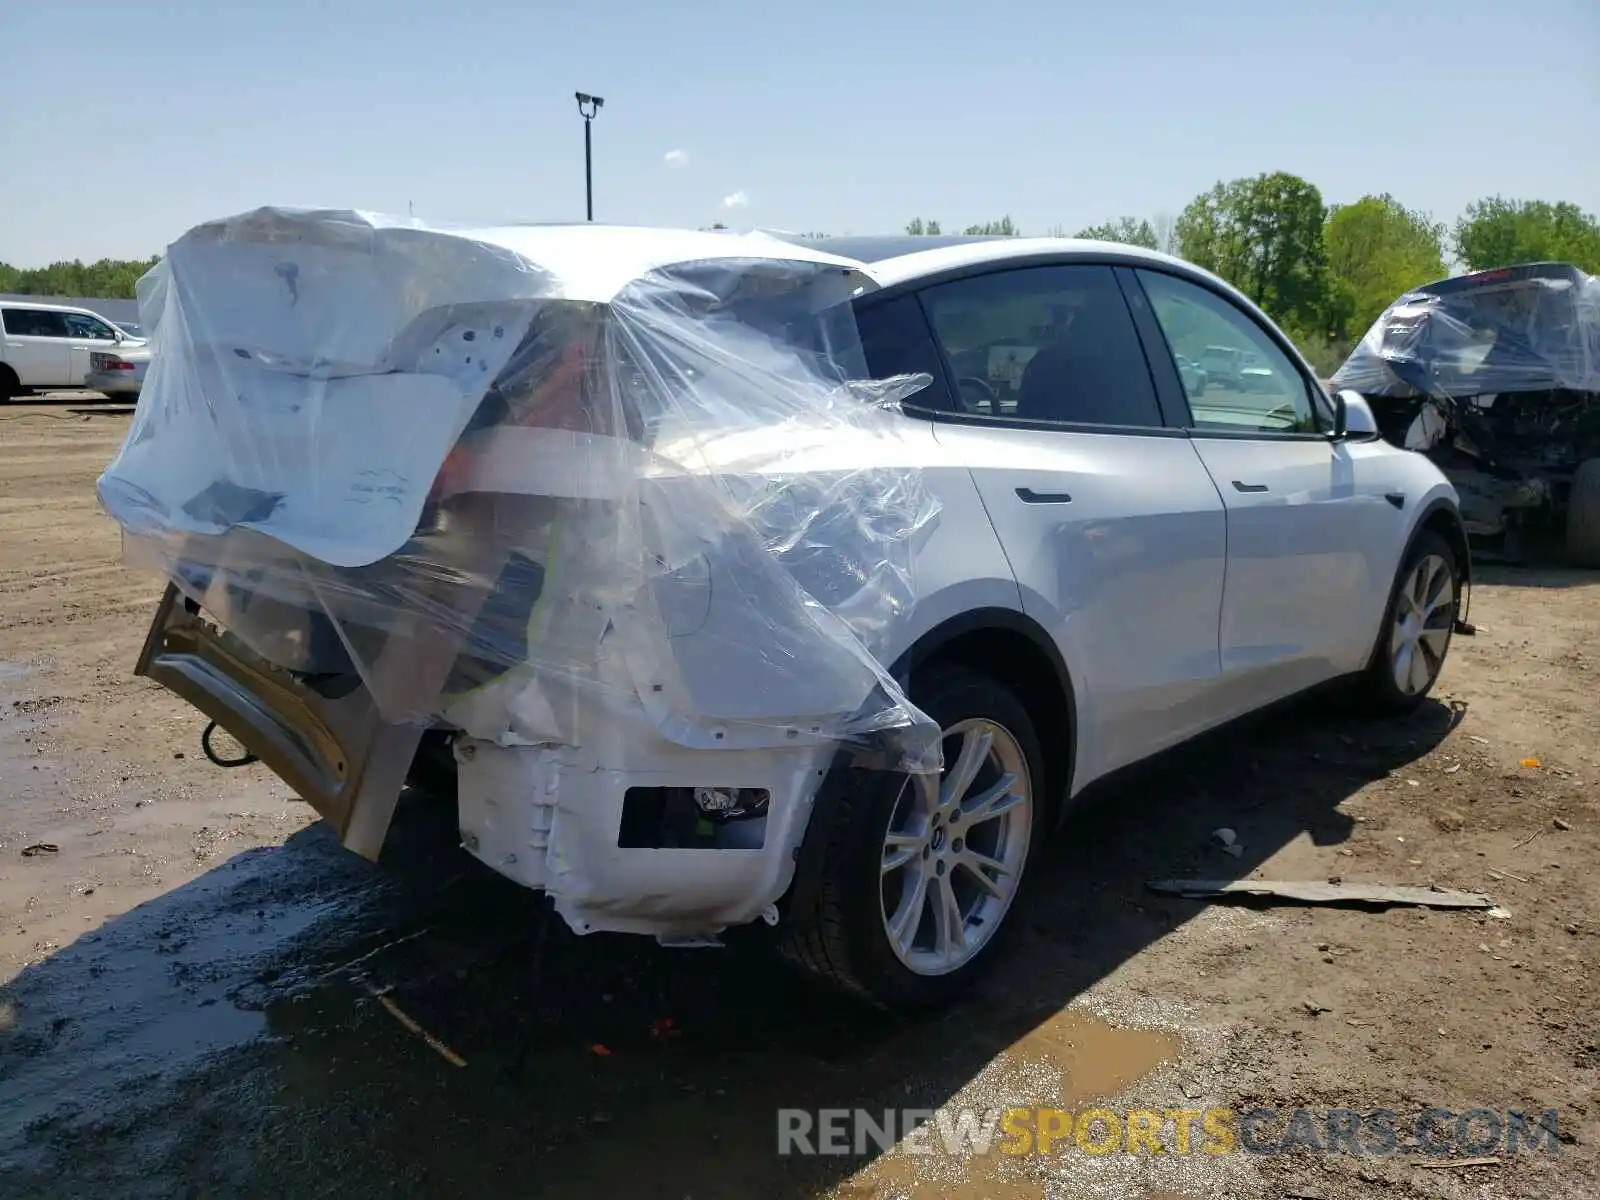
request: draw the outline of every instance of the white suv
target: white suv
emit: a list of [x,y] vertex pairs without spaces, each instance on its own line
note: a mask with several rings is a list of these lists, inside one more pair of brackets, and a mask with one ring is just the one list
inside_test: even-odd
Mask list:
[[86,309],[47,304],[7,301],[0,304],[0,390],[0,400],[40,389],[67,389],[84,387],[91,372],[99,365],[94,357],[111,358],[120,345],[143,345],[105,319]]
[[[161,385],[101,484],[102,499],[131,535],[155,548],[172,579],[137,669],[183,696],[279,773],[359,852],[375,858],[405,779],[456,792],[463,845],[496,871],[547,894],[572,929],[649,933],[670,944],[708,944],[729,926],[766,920],[793,959],[856,996],[893,1008],[947,997],[989,960],[1042,843],[1091,781],[1222,723],[1327,681],[1352,676],[1377,708],[1402,713],[1423,700],[1444,662],[1470,566],[1454,490],[1428,460],[1384,443],[1359,396],[1328,396],[1285,336],[1235,289],[1186,263],[1126,246],[1063,240],[898,238],[804,241],[588,228],[474,232],[472,270],[538,261],[585,313],[643,283],[653,314],[693,330],[690,367],[627,324],[606,326],[607,371],[525,333],[515,354],[481,361],[509,328],[453,276],[455,243],[418,244],[414,227],[369,233],[361,220],[263,212],[168,258],[195,304],[212,269],[228,333],[163,361],[176,379],[185,361],[205,385]],[[660,426],[630,419],[622,444],[653,447],[637,478],[650,483],[663,460],[719,481],[693,522],[649,544],[704,535],[705,544],[625,604],[556,571],[561,537],[608,563],[615,532],[567,530],[480,571],[438,549],[470,523],[536,525],[551,495],[596,498],[594,407],[635,390],[716,391],[719,373],[766,372],[749,405],[788,386],[817,347],[871,379],[916,377],[927,386],[882,411],[879,435],[811,438],[799,419],[743,428],[737,467],[711,466],[707,440],[685,453]],[[894,539],[892,504],[853,506],[831,525],[814,506],[757,556],[714,531],[729,504],[766,519],[809,481],[880,470],[898,495],[924,487],[939,511],[909,539],[906,603],[856,612],[881,581],[838,547]],[[356,286],[357,269],[286,261],[319,242],[393,284],[403,252],[453,284],[454,298],[423,337],[395,333],[380,308],[403,293]],[[399,416],[417,395],[471,369],[500,382],[468,390],[475,427]],[[758,305],[821,264],[845,277],[844,301],[777,320]],[[1203,361],[1219,348],[1260,357],[1268,382],[1244,390],[1217,376],[1191,396],[1178,360]],[[906,757],[871,753],[874,728],[904,734],[921,720],[943,749],[938,773],[908,773]],[[839,617],[885,668],[851,675],[832,643],[789,636]],[[290,343],[338,324],[343,378],[329,378],[333,351]],[[772,558],[809,589],[797,607],[770,583]],[[849,710],[873,719],[831,727],[793,714]],[[652,605],[664,650],[634,635]],[[311,291],[345,271],[345,301]],[[392,509],[400,542],[373,540]],[[317,487],[293,473],[321,454]],[[331,460],[342,436],[355,466]],[[771,343],[737,341],[758,325]],[[329,321],[343,303],[360,322]]]

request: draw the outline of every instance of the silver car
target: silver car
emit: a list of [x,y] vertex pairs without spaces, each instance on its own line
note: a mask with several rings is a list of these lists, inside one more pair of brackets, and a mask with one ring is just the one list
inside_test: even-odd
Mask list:
[[[97,490],[110,514],[166,564],[169,583],[136,669],[227,730],[324,817],[347,848],[377,858],[406,777],[455,795],[460,844],[489,868],[544,894],[572,931],[643,934],[678,947],[714,945],[728,927],[763,922],[795,962],[849,994],[897,1009],[946,998],[984,969],[1046,841],[1090,782],[1314,685],[1354,676],[1378,712],[1419,706],[1444,665],[1471,567],[1455,490],[1432,462],[1386,443],[1360,395],[1324,392],[1293,345],[1243,294],[1193,266],[1146,250],[1056,239],[799,239],[595,226],[433,232],[352,214],[265,209],[186,234],[156,270],[185,278],[151,396]],[[1185,391],[1175,355],[1270,363],[1273,392]],[[381,274],[385,245],[422,245],[402,275]],[[867,379],[913,385],[896,400]]]
[[109,398],[137,397],[142,388],[151,357],[148,344],[131,340],[120,344],[115,350],[93,352],[90,356],[90,368],[83,385],[86,389],[101,392]]

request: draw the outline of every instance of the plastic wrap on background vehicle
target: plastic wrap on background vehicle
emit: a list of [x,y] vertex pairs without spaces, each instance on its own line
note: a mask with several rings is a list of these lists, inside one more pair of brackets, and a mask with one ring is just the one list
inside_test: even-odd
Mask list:
[[896,770],[938,770],[941,738],[875,657],[912,601],[911,558],[936,518],[936,504],[899,446],[891,409],[928,382],[927,376],[868,380],[848,299],[870,284],[853,262],[760,236],[583,226],[453,230],[352,212],[265,209],[194,228],[139,285],[141,316],[155,354],[127,441],[98,484],[102,502],[123,528],[129,560],[156,565],[235,638],[320,689],[363,680],[389,722],[450,724],[503,744],[584,744],[588,721],[645,721],[672,743],[716,749],[841,742]]
[[1370,396],[1449,398],[1551,390],[1600,393],[1600,280],[1570,265],[1541,263],[1507,268],[1445,280],[1401,295],[1377,320],[1333,378],[1334,385]]

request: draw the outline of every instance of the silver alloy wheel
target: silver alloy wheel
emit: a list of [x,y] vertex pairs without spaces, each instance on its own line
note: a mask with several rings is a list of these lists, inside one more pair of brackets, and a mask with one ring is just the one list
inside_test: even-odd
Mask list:
[[1402,584],[1398,595],[1390,644],[1391,671],[1395,684],[1403,695],[1416,695],[1426,690],[1438,675],[1450,638],[1455,610],[1455,591],[1453,575],[1448,563],[1439,555],[1426,555],[1418,562]]
[[[975,718],[959,722],[944,731],[947,766],[936,787],[928,777],[915,777],[903,788],[888,822],[881,863],[881,910],[888,939],[898,959],[916,975],[937,976],[959,969],[976,955],[998,930],[1019,888],[1029,848],[1033,810],[1031,781],[1026,757],[1012,732],[990,720]],[[952,759],[950,742],[960,743]]]

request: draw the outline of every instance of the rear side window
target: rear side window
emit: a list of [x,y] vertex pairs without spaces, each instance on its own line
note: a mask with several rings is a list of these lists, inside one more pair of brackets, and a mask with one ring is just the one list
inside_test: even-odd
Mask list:
[[921,293],[928,319],[952,372],[960,410],[976,416],[1076,425],[1151,428],[1163,425],[1154,387],[1133,321],[1111,267],[1074,265],[1007,270],[934,286]]
[[5,326],[8,334],[15,336],[28,336],[65,338],[69,336],[64,313],[56,311],[18,308],[6,308],[4,315]]
[[914,408],[949,411],[954,407],[948,397],[938,352],[917,296],[906,294],[885,302],[867,303],[857,309],[855,316],[868,374],[874,379],[906,374],[929,374],[933,380],[929,387],[909,398],[907,404]]

